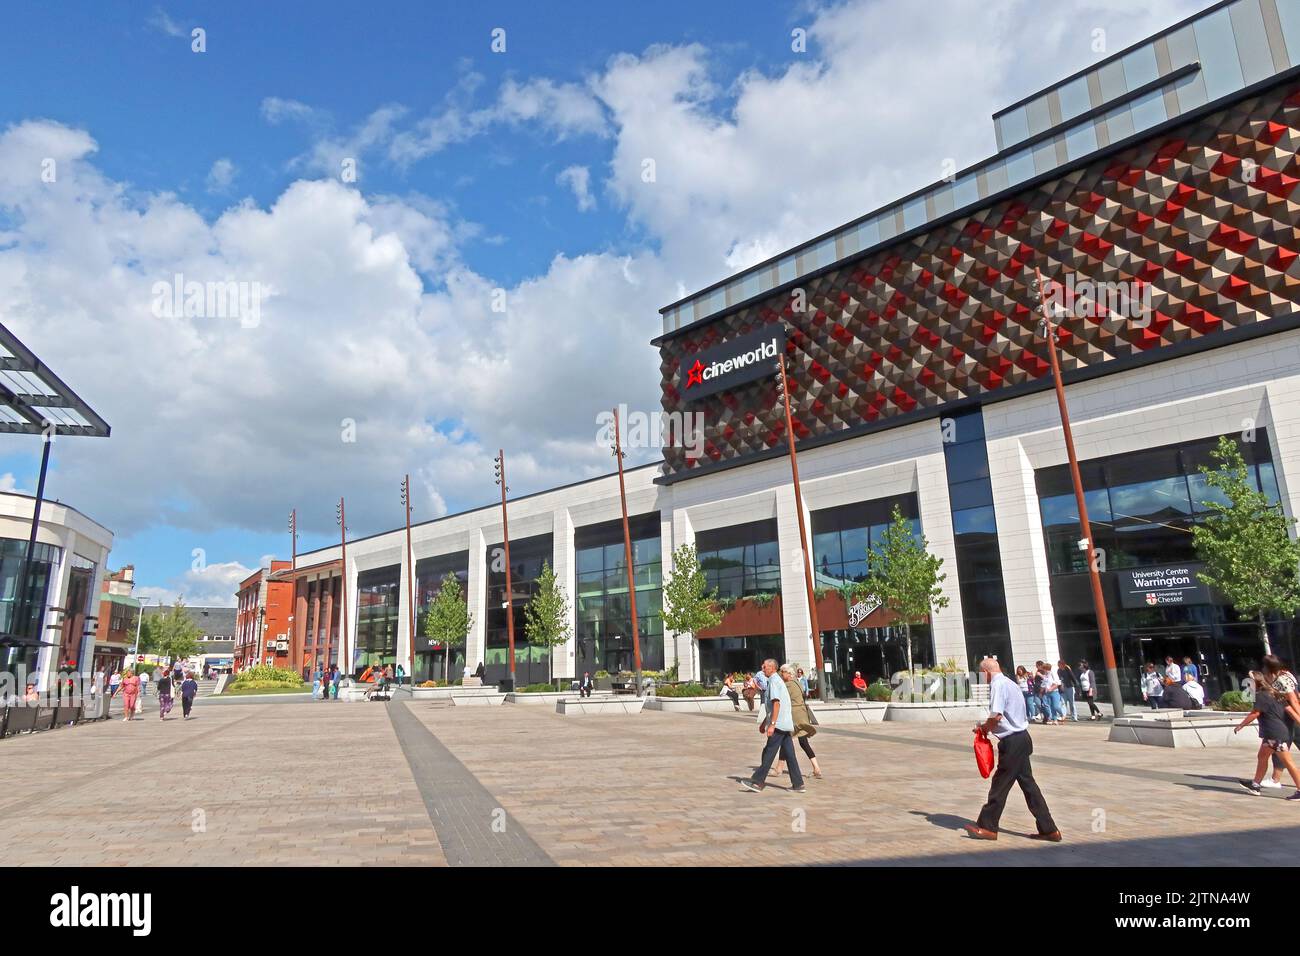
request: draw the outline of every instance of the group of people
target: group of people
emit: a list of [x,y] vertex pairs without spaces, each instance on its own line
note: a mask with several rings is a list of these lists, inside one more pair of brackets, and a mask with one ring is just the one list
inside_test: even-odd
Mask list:
[[337,698],[341,677],[341,673],[337,665],[331,665],[327,668],[317,667],[313,675],[313,688],[312,693],[313,699],[329,700]]
[[[1236,734],[1253,723],[1257,725],[1260,742],[1253,779],[1240,781],[1241,786],[1254,795],[1260,795],[1264,788],[1280,789],[1283,768],[1289,773],[1298,791],[1285,799],[1300,802],[1300,775],[1291,753],[1300,742],[1297,730],[1300,725],[1300,700],[1297,696],[1297,680],[1275,655],[1267,655],[1262,658],[1261,669],[1250,673],[1255,695],[1251,710],[1233,730]],[[1273,769],[1271,779],[1264,779],[1271,761]]]
[[[796,741],[809,760],[814,778],[822,779],[822,771],[809,739],[818,732],[813,717],[806,703],[807,681],[801,669],[788,664],[780,666],[774,658],[763,661],[761,671],[747,678],[745,684],[756,688],[763,708],[758,727],[765,740],[759,766],[751,778],[741,781],[748,791],[761,792],[767,787],[766,778],[776,761],[776,776],[788,772],[792,791],[798,793],[807,792],[795,749]],[[724,684],[728,681],[735,682],[729,675]]]
[[1181,665],[1176,662],[1173,656],[1166,656],[1163,669],[1158,669],[1156,663],[1148,662],[1141,675],[1141,686],[1143,699],[1154,710],[1164,708],[1187,710],[1203,709],[1206,699],[1206,692],[1200,681],[1200,669],[1189,656],[1185,656]]
[[[184,720],[189,720],[198,689],[198,684],[192,672],[186,671],[179,665],[174,668],[170,666],[164,666],[152,675],[152,681],[156,686],[159,705],[159,718],[165,720],[172,711],[175,695],[180,694]],[[151,675],[143,669],[138,673],[132,667],[111,674],[108,683],[108,691],[110,703],[120,691],[123,695],[124,721],[131,721],[140,714],[142,698],[151,679]],[[102,683],[102,671],[96,675],[96,683]]]
[[1032,669],[1021,666],[1016,667],[1015,680],[1026,706],[1028,720],[1057,725],[1062,724],[1067,716],[1076,723],[1079,719],[1076,702],[1086,702],[1090,710],[1089,720],[1098,720],[1102,716],[1097,704],[1097,679],[1088,661],[1080,661],[1077,670],[1071,667],[1063,660],[1058,660],[1055,667],[1039,659]]

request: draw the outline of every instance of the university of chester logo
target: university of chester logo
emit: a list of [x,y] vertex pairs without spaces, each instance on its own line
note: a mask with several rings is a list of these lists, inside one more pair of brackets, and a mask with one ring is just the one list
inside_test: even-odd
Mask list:
[[703,385],[703,375],[705,367],[698,358],[693,366],[688,371],[688,376],[686,384],[687,388],[697,385]]

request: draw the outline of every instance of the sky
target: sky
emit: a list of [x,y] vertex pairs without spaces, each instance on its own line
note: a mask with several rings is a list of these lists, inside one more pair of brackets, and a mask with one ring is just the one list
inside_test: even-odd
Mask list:
[[[942,177],[946,160],[964,167],[996,152],[991,113],[1207,6],[1186,0],[851,0],[847,2],[451,3],[312,4],[102,2],[64,6],[12,0],[0,39],[0,319],[113,426],[110,439],[61,438],[56,443],[46,490],[115,532],[110,566],[135,565],[138,595],[193,605],[234,605],[237,583],[270,558],[289,557],[288,511],[298,509],[301,552],[338,541],[335,504],[346,496],[350,538],[401,526],[400,480],[410,473],[416,522],[493,502],[493,456],[504,447],[512,496],[608,472],[613,466],[599,416],[617,404],[647,415],[658,406],[658,308]],[[11,436],[0,447],[0,489],[35,490],[41,440]],[[629,448],[631,463],[654,461],[657,448]]]

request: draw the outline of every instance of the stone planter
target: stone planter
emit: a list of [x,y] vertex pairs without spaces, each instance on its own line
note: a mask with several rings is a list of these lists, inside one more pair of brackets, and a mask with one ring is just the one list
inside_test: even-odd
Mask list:
[[496,686],[480,687],[472,687],[452,686],[448,687],[422,688],[418,687],[412,689],[412,695],[414,700],[450,700],[458,696],[493,695],[498,693]]
[[1232,732],[1245,714],[1214,711],[1182,711],[1170,710],[1151,712],[1117,718],[1113,721],[1108,738],[1111,742],[1132,743],[1171,748],[1188,748],[1195,749],[1229,747],[1256,750],[1260,743],[1254,725],[1238,735]]
[[555,702],[555,713],[565,716],[622,716],[640,713],[647,699],[630,696],[619,696],[583,698],[569,696]]
[[[568,699],[581,696],[572,691],[562,692],[541,692],[527,693],[521,692],[507,693],[505,698],[507,703],[529,706],[543,705],[552,706],[561,699]],[[602,698],[613,695],[609,692],[601,692],[597,691],[590,699]]]
[[[729,698],[714,696],[705,697],[646,697],[644,706],[644,710],[671,713],[734,713],[734,706]],[[740,713],[750,713],[742,700]],[[753,712],[757,716],[757,710]]]
[[987,712],[987,706],[976,702],[953,702],[939,701],[909,702],[891,702],[887,706],[884,719],[888,721],[913,722],[965,722],[973,725],[978,719],[981,712]]
[[807,701],[808,708],[815,718],[818,724],[831,726],[879,723],[886,719],[886,713],[890,705],[888,702],[861,700],[836,700],[829,702]]
[[499,706],[504,704],[507,694],[494,692],[455,695],[450,698],[454,707],[477,706]]

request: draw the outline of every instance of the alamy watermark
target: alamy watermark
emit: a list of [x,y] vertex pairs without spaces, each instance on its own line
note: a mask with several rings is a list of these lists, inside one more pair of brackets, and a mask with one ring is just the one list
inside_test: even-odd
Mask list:
[[1055,318],[1067,317],[1099,319],[1116,323],[1125,322],[1141,328],[1150,324],[1152,313],[1152,293],[1150,284],[1136,279],[1124,281],[1097,281],[1076,278],[1075,274],[1068,273],[1063,283],[1050,282],[1046,296],[1046,305]]
[[250,329],[260,326],[261,303],[264,292],[260,281],[207,281],[187,280],[182,273],[176,273],[170,281],[156,281],[151,289],[153,314],[160,318],[182,318],[237,319],[242,328]]
[[[703,453],[705,442],[705,418],[702,412],[673,412],[629,410],[628,406],[619,404],[618,416],[622,433],[622,449],[660,449],[668,447],[683,447],[688,455],[697,457]],[[614,411],[604,411],[596,416],[597,431],[596,442],[603,446],[614,445]]]

